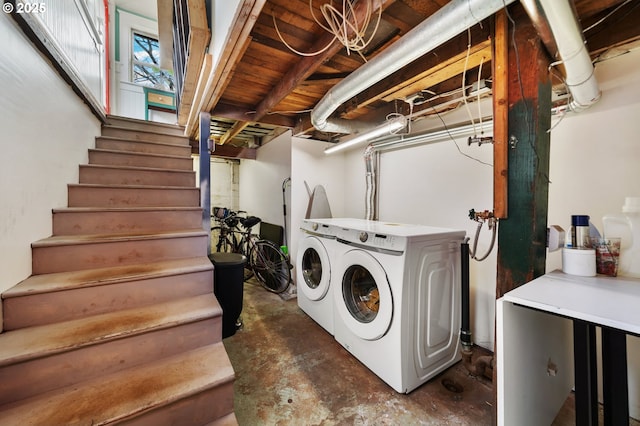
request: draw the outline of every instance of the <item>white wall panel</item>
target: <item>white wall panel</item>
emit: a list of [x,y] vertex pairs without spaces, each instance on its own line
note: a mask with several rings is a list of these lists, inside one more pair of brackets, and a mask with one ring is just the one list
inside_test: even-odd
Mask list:
[[[282,195],[282,183],[286,178],[291,176],[291,132],[288,131],[261,147],[257,149],[257,160],[241,160],[239,181],[240,209],[246,211],[250,214],[258,216],[264,221],[284,227]],[[291,193],[287,192],[288,198]],[[290,199],[286,202],[290,204]]]
[[344,197],[345,173],[345,155],[335,155],[327,157],[323,150],[333,144],[329,143],[293,137],[292,142],[291,175],[291,202],[288,206],[288,213],[290,217],[289,241],[288,245],[291,259],[296,259],[298,242],[300,235],[300,225],[305,216],[310,198],[305,185],[305,181],[313,192],[315,185],[322,185],[325,189],[333,217],[345,217],[345,201]]
[[133,118],[143,120],[145,119],[145,96],[143,87],[132,83],[122,81],[118,83],[120,88],[116,101],[117,107],[117,114],[120,116]]
[[0,193],[3,199],[0,208],[0,293],[31,274],[31,242],[51,235],[51,208],[67,206],[67,183],[78,183],[78,165],[87,162],[88,148],[95,146],[95,136],[100,133],[100,124],[87,107],[34,48],[9,16],[3,13],[0,17],[0,111],[0,130],[2,149],[0,172]]
[[102,99],[102,77],[104,73],[101,58],[103,51],[103,42],[104,34],[100,33],[99,19],[104,19],[103,9],[94,7],[94,0],[88,2],[87,15],[79,2],[67,0],[48,0],[46,3],[47,9],[46,13],[36,14],[37,17],[41,17],[43,22],[80,74],[96,99]]

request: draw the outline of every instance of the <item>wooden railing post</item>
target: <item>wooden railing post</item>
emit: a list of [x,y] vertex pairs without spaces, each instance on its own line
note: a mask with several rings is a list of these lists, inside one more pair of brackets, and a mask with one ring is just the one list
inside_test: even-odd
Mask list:
[[[202,210],[202,225],[204,230],[210,233],[211,223],[211,207],[210,190],[211,186],[210,181],[210,154],[211,150],[210,131],[210,124],[211,118],[210,113],[201,111],[199,125],[199,176],[200,202]],[[208,253],[211,253],[211,240],[209,237],[207,245]]]

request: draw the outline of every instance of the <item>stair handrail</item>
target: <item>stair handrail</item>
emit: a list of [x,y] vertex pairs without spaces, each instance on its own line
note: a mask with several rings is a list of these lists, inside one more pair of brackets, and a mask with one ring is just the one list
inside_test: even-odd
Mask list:
[[197,83],[211,35],[210,27],[204,0],[173,0],[173,63],[176,86],[176,104],[178,116],[178,124],[185,125],[187,121],[195,94]]

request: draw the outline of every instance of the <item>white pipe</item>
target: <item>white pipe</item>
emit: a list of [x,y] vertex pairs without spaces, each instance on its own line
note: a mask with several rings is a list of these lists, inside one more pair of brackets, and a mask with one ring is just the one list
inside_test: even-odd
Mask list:
[[379,81],[443,44],[482,20],[489,17],[516,0],[452,0],[401,38],[371,61],[364,64],[328,91],[311,112],[311,122],[316,129],[324,132],[352,133],[354,124],[350,120],[342,119],[329,119],[330,115],[338,109],[342,104]]
[[325,154],[331,154],[348,148],[352,148],[365,142],[370,141],[379,137],[391,134],[400,130],[406,127],[407,121],[406,117],[401,115],[391,119],[383,124],[368,131],[359,134],[352,138],[340,142],[324,150]]
[[427,144],[466,137],[474,135],[479,131],[483,133],[491,134],[493,130],[493,119],[484,120],[482,124],[467,124],[441,130],[429,130],[421,133],[410,135],[401,135],[385,139],[379,139],[371,143],[371,148],[377,152],[400,149]]
[[[601,95],[594,73],[594,69],[578,22],[573,9],[568,0],[520,0],[542,37],[548,50],[563,64],[566,74],[565,82],[572,96],[572,100],[569,104],[569,108],[573,111],[578,112],[589,107],[599,100]],[[555,43],[541,34],[550,30]]]

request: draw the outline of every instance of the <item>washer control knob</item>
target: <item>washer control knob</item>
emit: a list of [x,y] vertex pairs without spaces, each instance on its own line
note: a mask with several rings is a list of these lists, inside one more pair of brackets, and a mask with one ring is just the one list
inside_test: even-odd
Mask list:
[[313,223],[312,226],[312,228],[315,232],[318,228],[318,224],[317,223]]
[[366,242],[368,239],[368,234],[365,232],[361,232],[359,235],[359,240],[362,242]]

